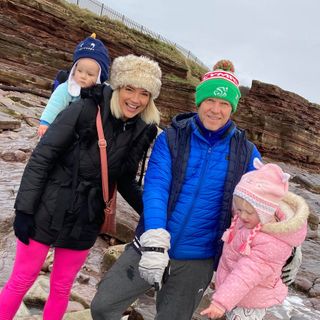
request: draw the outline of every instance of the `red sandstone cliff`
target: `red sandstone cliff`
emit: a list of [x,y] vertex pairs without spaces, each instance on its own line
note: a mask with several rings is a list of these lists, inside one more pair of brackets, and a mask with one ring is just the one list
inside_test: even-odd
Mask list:
[[[157,104],[162,114],[162,124],[166,126],[174,115],[181,112],[194,110],[194,92],[196,81],[204,70],[184,58],[176,49],[169,46],[111,20],[94,16],[88,12],[59,0],[0,0],[0,84],[31,89],[49,95],[51,83],[58,69],[67,68],[71,65],[73,49],[78,42],[94,31],[109,49],[111,57],[133,53],[139,55],[146,55],[158,61],[163,72],[163,86]],[[275,159],[288,161],[313,170],[320,172],[320,106],[311,103],[296,94],[285,91],[276,86],[254,81],[251,90],[241,101],[237,113],[233,116],[238,125],[246,130],[249,136],[265,156]]]

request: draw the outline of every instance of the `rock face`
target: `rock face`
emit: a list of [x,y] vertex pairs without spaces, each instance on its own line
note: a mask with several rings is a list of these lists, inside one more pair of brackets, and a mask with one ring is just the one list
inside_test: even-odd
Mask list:
[[[161,94],[156,102],[162,114],[162,125],[167,125],[175,114],[188,111],[195,111],[194,100],[194,90],[200,75],[206,71],[186,60],[176,49],[129,28],[118,22],[96,16],[75,6],[60,0],[1,0],[0,5],[0,84],[28,89],[40,95],[49,96],[52,81],[58,70],[70,68],[75,45],[94,31],[108,48],[111,58],[131,53],[148,56],[158,61],[163,73]],[[251,90],[241,101],[237,113],[233,116],[238,125],[246,130],[252,141],[256,144],[263,155],[281,161],[287,161],[320,173],[320,106],[312,104],[298,95],[288,92],[269,84],[254,81]]]
[[[121,24],[108,19],[95,16],[63,1],[49,0],[2,0],[0,4],[0,83],[11,86],[28,88],[40,93],[50,93],[52,81],[59,69],[67,69],[71,67],[73,51],[77,43],[95,32],[108,48],[111,58],[132,53],[138,55],[146,55],[158,61],[163,73],[163,89],[157,103],[161,110],[163,123],[168,123],[172,116],[182,110],[190,110],[194,104],[193,93],[195,88],[187,81],[188,67],[183,56],[175,49],[128,28]],[[183,82],[183,90],[177,90],[177,86],[172,78]],[[199,73],[193,75],[198,78],[203,71]]]
[[274,85],[262,83],[258,81],[253,81],[251,89],[245,97],[241,99],[238,107],[238,111],[234,114],[235,121],[239,126],[247,131],[249,137],[257,146],[262,155],[280,161],[290,162],[294,164],[320,172],[320,105],[312,104],[305,99],[296,94],[281,89]]

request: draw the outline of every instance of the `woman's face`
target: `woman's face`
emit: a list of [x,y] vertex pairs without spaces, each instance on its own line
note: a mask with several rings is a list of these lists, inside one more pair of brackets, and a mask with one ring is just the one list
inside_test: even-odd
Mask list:
[[150,93],[146,90],[141,88],[136,88],[130,85],[128,85],[119,89],[119,104],[125,120],[132,118],[138,114],[139,114],[146,108],[149,103],[151,97]]

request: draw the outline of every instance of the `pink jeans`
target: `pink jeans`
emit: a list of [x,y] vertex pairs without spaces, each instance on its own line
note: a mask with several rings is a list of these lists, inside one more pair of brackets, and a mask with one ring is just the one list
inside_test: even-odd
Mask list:
[[[45,260],[50,247],[41,243],[30,239],[30,244],[26,245],[18,240],[15,261],[12,273],[8,281],[5,285],[0,294],[0,320],[12,320],[20,306],[24,296],[35,281]],[[43,317],[44,320],[58,320],[62,319],[68,305],[69,297],[72,285],[76,276],[87,257],[89,250],[75,250],[60,248],[55,248],[53,267],[50,278],[50,291],[49,296],[44,308]]]

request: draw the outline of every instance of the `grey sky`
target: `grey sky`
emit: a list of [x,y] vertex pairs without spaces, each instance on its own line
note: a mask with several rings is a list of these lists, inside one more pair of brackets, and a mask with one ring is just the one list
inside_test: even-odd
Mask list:
[[189,1],[183,0],[102,0],[106,5],[130,18],[140,24],[189,50],[210,68],[214,65],[217,60],[224,58],[232,60],[241,84],[250,86],[253,78],[264,82],[278,85],[283,89],[297,93],[312,102],[320,103],[320,0],[310,0],[205,0]]

